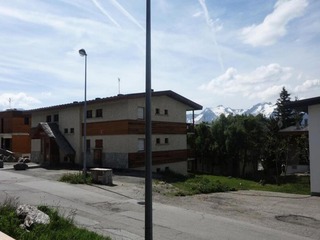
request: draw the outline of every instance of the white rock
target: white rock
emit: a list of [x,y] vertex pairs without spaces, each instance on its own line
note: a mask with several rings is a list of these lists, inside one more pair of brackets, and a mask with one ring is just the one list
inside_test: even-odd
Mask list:
[[50,223],[50,219],[48,215],[41,211],[37,209],[38,208],[30,205],[23,204],[23,205],[18,206],[18,207],[16,210],[17,215],[20,216],[24,217],[24,225],[26,228],[30,228],[33,224],[48,224]]

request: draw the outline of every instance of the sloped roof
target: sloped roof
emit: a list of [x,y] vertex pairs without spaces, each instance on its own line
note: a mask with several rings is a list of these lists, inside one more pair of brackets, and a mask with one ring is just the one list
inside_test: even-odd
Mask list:
[[72,147],[68,141],[60,131],[59,128],[58,124],[54,123],[42,122],[40,122],[37,127],[36,132],[43,130],[43,131],[48,137],[53,138],[59,147],[62,152],[66,155],[75,155],[75,151]]
[[285,104],[287,107],[294,108],[294,109],[306,112],[308,112],[308,106],[313,105],[320,104],[320,97],[313,97],[315,98],[311,98],[300,100],[288,102],[289,103]]
[[298,126],[300,127],[295,126],[291,126],[280,130],[279,131],[280,134],[289,135],[299,135],[304,134],[302,133],[308,134],[308,126]]
[[[201,110],[202,106],[194,102],[189,99],[182,96],[170,90],[165,90],[167,91],[162,91],[152,92],[152,96],[167,96],[176,100],[186,105],[187,106],[187,110]],[[119,94],[116,96],[109,97],[103,98],[97,98],[93,100],[87,100],[87,105],[98,103],[110,102],[119,100],[128,99],[143,98],[145,97],[145,93],[135,93],[131,94]],[[26,112],[34,112],[46,110],[51,110],[56,109],[67,108],[69,107],[83,105],[84,103],[83,101],[77,102],[79,101],[74,101],[76,102],[71,103],[53,106],[35,109],[31,110],[27,110]]]

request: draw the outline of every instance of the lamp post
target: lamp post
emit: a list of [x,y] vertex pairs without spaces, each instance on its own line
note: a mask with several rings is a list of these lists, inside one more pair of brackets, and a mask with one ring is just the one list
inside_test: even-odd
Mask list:
[[153,225],[152,202],[152,130],[151,107],[151,91],[152,93],[151,86],[151,0],[146,0],[146,132],[145,136],[146,140],[146,148],[145,163],[146,167],[145,186],[145,240],[153,240]]
[[83,169],[84,179],[86,179],[87,171],[86,162],[87,164],[87,146],[86,141],[87,141],[86,137],[87,113],[87,54],[85,50],[84,49],[80,49],[79,52],[80,56],[85,57],[85,77],[84,96],[84,105],[83,116],[84,120],[83,133],[84,138],[83,143],[84,154],[83,163]]

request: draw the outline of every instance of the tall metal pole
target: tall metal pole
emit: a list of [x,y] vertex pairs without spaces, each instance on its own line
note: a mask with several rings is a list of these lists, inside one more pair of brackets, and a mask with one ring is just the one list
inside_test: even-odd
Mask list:
[[84,154],[83,171],[85,180],[86,180],[87,172],[87,165],[86,167],[87,161],[87,53],[85,56],[85,75],[84,100],[84,131],[83,129],[84,137]]
[[146,127],[145,132],[146,144],[146,148],[145,163],[146,167],[145,186],[145,240],[153,240],[152,205],[152,144],[151,146],[152,140],[152,130],[151,107],[151,5],[150,0],[146,0],[146,100],[145,98],[146,104]]
[[86,143],[87,139],[86,140],[87,118],[87,54],[85,50],[84,49],[80,49],[79,52],[80,55],[85,57],[85,75],[84,94],[84,102],[83,117],[84,121],[83,130],[83,134],[84,138],[83,143],[83,154],[84,152],[83,161],[83,172],[84,178],[86,181],[87,169],[87,165],[86,167],[87,159],[87,147]]

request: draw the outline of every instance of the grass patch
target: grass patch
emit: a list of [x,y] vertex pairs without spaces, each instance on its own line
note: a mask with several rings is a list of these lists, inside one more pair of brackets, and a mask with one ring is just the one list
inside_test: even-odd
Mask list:
[[56,240],[60,239],[77,240],[111,240],[111,238],[102,236],[95,233],[82,228],[76,227],[73,223],[73,217],[68,217],[64,218],[59,215],[57,210],[49,208],[46,206],[41,206],[37,208],[49,215],[50,219],[50,224],[46,225],[40,224],[36,225],[28,232],[20,228],[19,225],[24,221],[17,216],[15,211],[18,204],[15,200],[6,199],[4,203],[0,207],[0,227],[1,231],[12,237],[16,239],[23,240]]
[[254,181],[237,178],[220,176],[206,175],[196,175],[188,177],[177,175],[171,174],[165,174],[163,180],[173,185],[177,189],[172,194],[182,196],[187,195],[191,195],[203,193],[208,193],[221,192],[243,190],[255,190],[277,192],[289,193],[296,194],[303,194],[307,195],[310,194],[310,180],[308,176],[291,176],[281,177],[280,181],[281,185],[273,184],[263,184]]
[[310,195],[310,177],[308,176],[300,176],[292,175],[290,176],[286,176],[280,177],[280,183],[279,185],[275,184],[267,184],[263,186],[259,184],[261,186],[256,186],[257,190],[261,190],[277,192],[289,193],[293,194],[297,194]]
[[180,190],[174,194],[177,195],[183,196],[185,195],[204,194],[218,192],[224,192],[234,190],[236,189],[230,186],[220,179],[215,179],[210,176],[206,175],[199,175],[187,179],[183,181],[178,181],[173,183],[173,186]]
[[88,174],[88,172],[85,179],[83,173],[79,172],[77,173],[69,173],[63,174],[59,180],[59,181],[64,182],[65,182],[73,184],[92,184],[92,178],[91,174]]

